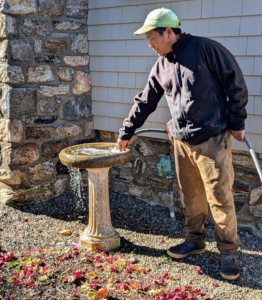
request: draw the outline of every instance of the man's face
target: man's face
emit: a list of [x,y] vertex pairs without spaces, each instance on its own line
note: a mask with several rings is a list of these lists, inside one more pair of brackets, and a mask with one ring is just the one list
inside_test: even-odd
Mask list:
[[145,34],[147,39],[148,39],[149,44],[148,46],[156,52],[158,56],[162,56],[172,51],[172,43],[173,45],[172,38],[172,34],[168,31],[170,30],[165,30],[162,36],[159,32],[152,30]]

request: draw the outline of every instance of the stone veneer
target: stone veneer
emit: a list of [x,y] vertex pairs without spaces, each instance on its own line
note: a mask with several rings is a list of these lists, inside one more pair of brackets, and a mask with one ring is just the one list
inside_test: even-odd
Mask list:
[[58,153],[67,146],[89,140],[93,134],[93,127],[90,92],[90,78],[88,72],[88,31],[87,26],[88,0],[1,0],[0,5],[0,203],[7,204],[14,201],[22,204],[26,202],[47,200],[60,194],[66,189],[68,177],[67,171],[58,160]]
[[[156,165],[165,154],[170,152],[172,160],[174,160],[170,142],[167,140],[148,138],[140,136],[136,136],[132,148],[133,156],[129,163],[115,167],[110,170],[110,185],[113,190],[120,193],[133,195],[150,203],[163,205],[169,207],[171,210],[175,209],[179,214],[184,213],[183,202],[183,195],[180,193],[177,181],[176,174],[174,174],[173,187],[170,188],[168,179],[164,176],[160,176]],[[232,153],[235,175],[235,179],[233,187],[233,192],[239,227],[244,228],[259,236],[262,236],[262,185],[252,159],[248,151],[239,151],[233,150]],[[104,141],[117,141],[118,134],[105,131],[96,131],[97,140]],[[257,154],[260,163],[262,166],[262,154]],[[174,202],[170,197],[173,188]]]

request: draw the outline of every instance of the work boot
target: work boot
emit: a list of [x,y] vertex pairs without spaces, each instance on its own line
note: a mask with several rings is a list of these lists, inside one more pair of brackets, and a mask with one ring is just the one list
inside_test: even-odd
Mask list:
[[221,265],[220,274],[222,278],[229,280],[236,280],[239,276],[239,268],[237,262],[236,255],[221,255]]
[[205,242],[204,242],[197,244],[194,243],[189,241],[186,241],[176,246],[172,247],[167,250],[167,254],[173,258],[177,259],[181,259],[186,257],[192,254],[198,253],[202,253],[206,251],[205,244]]

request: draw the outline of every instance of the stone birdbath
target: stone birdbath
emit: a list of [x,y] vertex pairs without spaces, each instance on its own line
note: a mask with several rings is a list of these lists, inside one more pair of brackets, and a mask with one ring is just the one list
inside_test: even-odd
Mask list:
[[131,153],[130,148],[122,152],[117,151],[117,143],[87,143],[84,144],[67,147],[60,152],[59,157],[63,164],[69,167],[76,168],[87,169],[88,173],[89,199],[89,218],[88,227],[83,232],[80,237],[80,244],[82,248],[96,250],[109,251],[120,246],[120,238],[119,234],[112,225],[111,218],[109,200],[108,172],[111,167],[123,164],[131,160]]

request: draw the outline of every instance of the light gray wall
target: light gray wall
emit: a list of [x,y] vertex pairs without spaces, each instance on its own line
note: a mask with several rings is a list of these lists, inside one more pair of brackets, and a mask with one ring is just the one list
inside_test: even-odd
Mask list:
[[[157,58],[154,52],[148,48],[147,42],[144,36],[134,36],[133,32],[141,26],[148,12],[156,8],[163,7],[170,8],[177,14],[181,21],[181,27],[183,31],[194,35],[205,36],[216,40],[229,49],[235,56],[244,74],[249,91],[248,116],[246,123],[246,129],[247,135],[257,152],[262,153],[262,21],[262,0],[196,0],[186,1],[142,0],[89,0],[89,16],[88,20],[89,26],[90,64],[94,121],[95,129],[117,132],[122,125],[123,118],[127,116],[133,101],[133,97],[142,90],[146,82],[150,70]],[[149,127],[164,128],[166,122],[171,118],[164,97],[156,110],[148,119],[143,127]],[[246,146],[238,142],[233,142],[233,148],[246,151]],[[154,134],[156,138],[165,136]]]

